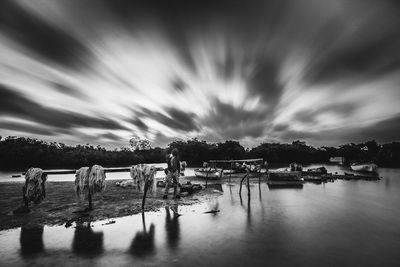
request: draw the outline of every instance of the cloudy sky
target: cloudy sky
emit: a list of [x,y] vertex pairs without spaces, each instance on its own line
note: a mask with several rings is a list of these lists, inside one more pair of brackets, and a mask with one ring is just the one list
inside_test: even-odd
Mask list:
[[400,6],[398,1],[370,0],[308,0],[278,1],[204,0],[200,1],[168,0],[121,1],[117,0],[0,0],[0,136],[27,136],[70,144],[87,143],[115,146],[127,145],[129,138],[135,135],[147,138],[155,145],[163,146],[177,138],[187,139],[195,137],[209,141],[239,140],[245,147],[273,141],[285,142],[300,139],[314,145],[331,145],[375,139],[380,142],[400,140]]

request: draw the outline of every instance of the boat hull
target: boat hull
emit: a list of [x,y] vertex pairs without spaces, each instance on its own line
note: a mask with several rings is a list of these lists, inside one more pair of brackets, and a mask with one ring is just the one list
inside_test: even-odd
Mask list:
[[278,171],[276,172],[269,172],[269,180],[282,181],[286,181],[301,180],[301,171]]
[[292,188],[299,189],[303,188],[303,181],[299,181],[293,180],[295,181],[267,181],[267,185],[269,189],[279,189]]
[[354,164],[350,166],[352,170],[360,172],[372,172],[372,173],[377,171],[377,165],[375,164]]
[[207,175],[207,171],[203,170],[194,170],[195,176],[199,178],[216,179],[220,179],[220,172],[218,171],[209,171]]

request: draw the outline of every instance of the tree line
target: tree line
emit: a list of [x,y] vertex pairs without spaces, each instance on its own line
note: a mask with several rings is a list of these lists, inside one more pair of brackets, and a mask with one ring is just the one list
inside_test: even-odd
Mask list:
[[270,163],[288,163],[295,162],[303,164],[312,163],[327,163],[331,157],[343,156],[347,163],[358,161],[372,161],[383,167],[400,167],[400,141],[381,145],[373,140],[357,144],[352,143],[334,147],[325,146],[316,148],[301,141],[294,141],[290,144],[278,143],[263,143],[251,149],[245,149],[239,142],[229,140],[222,143],[209,143],[195,138],[185,141],[173,141],[166,148],[152,147],[146,143],[145,149],[140,149],[139,145],[112,150],[108,150],[101,146],[94,146],[90,144],[71,146],[55,142],[47,142],[37,139],[21,137],[8,137],[0,140],[0,170],[23,170],[33,166],[46,169],[63,168],[76,168],[98,164],[107,167],[114,167],[127,166],[142,163],[158,163],[165,162],[165,157],[174,147],[180,151],[181,160],[185,160],[189,166],[199,166],[205,161],[213,159],[237,159],[262,158]]

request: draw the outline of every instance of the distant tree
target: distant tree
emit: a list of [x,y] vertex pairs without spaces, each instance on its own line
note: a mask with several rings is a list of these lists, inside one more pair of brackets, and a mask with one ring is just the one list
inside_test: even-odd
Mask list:
[[205,160],[218,159],[262,158],[270,163],[288,163],[292,162],[303,163],[320,163],[329,162],[329,157],[342,156],[349,161],[373,161],[381,167],[400,167],[400,142],[396,142],[380,145],[373,140],[358,144],[346,144],[339,147],[327,147],[315,148],[296,141],[290,144],[270,143],[264,143],[257,146],[248,151],[237,141],[228,141],[218,144],[201,141],[196,138],[185,141],[180,140],[171,142],[167,148],[151,148],[148,142],[139,140],[134,147],[139,147],[134,151],[129,147],[124,147],[120,149],[108,150],[100,146],[94,146],[89,144],[72,146],[54,142],[50,143],[31,138],[9,136],[1,139],[0,146],[0,170],[25,170],[30,167],[53,168],[75,168],[97,164],[104,166],[127,166],[140,163],[159,163],[165,161],[165,154],[175,148],[179,150],[181,159],[186,161],[190,166],[200,166]]
[[150,150],[151,148],[151,146],[150,141],[144,138],[140,138],[139,136],[134,136],[129,140],[129,144],[133,151],[142,150]]
[[223,143],[218,143],[217,145],[219,154],[219,158],[224,159],[242,159],[245,155],[245,150],[243,146],[237,141],[228,140]]

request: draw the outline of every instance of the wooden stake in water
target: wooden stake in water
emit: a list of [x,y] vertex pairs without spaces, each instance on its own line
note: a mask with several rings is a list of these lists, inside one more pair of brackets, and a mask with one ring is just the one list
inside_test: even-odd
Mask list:
[[144,191],[142,202],[142,210],[144,209],[146,197],[149,186],[149,183],[147,182],[145,182]]

